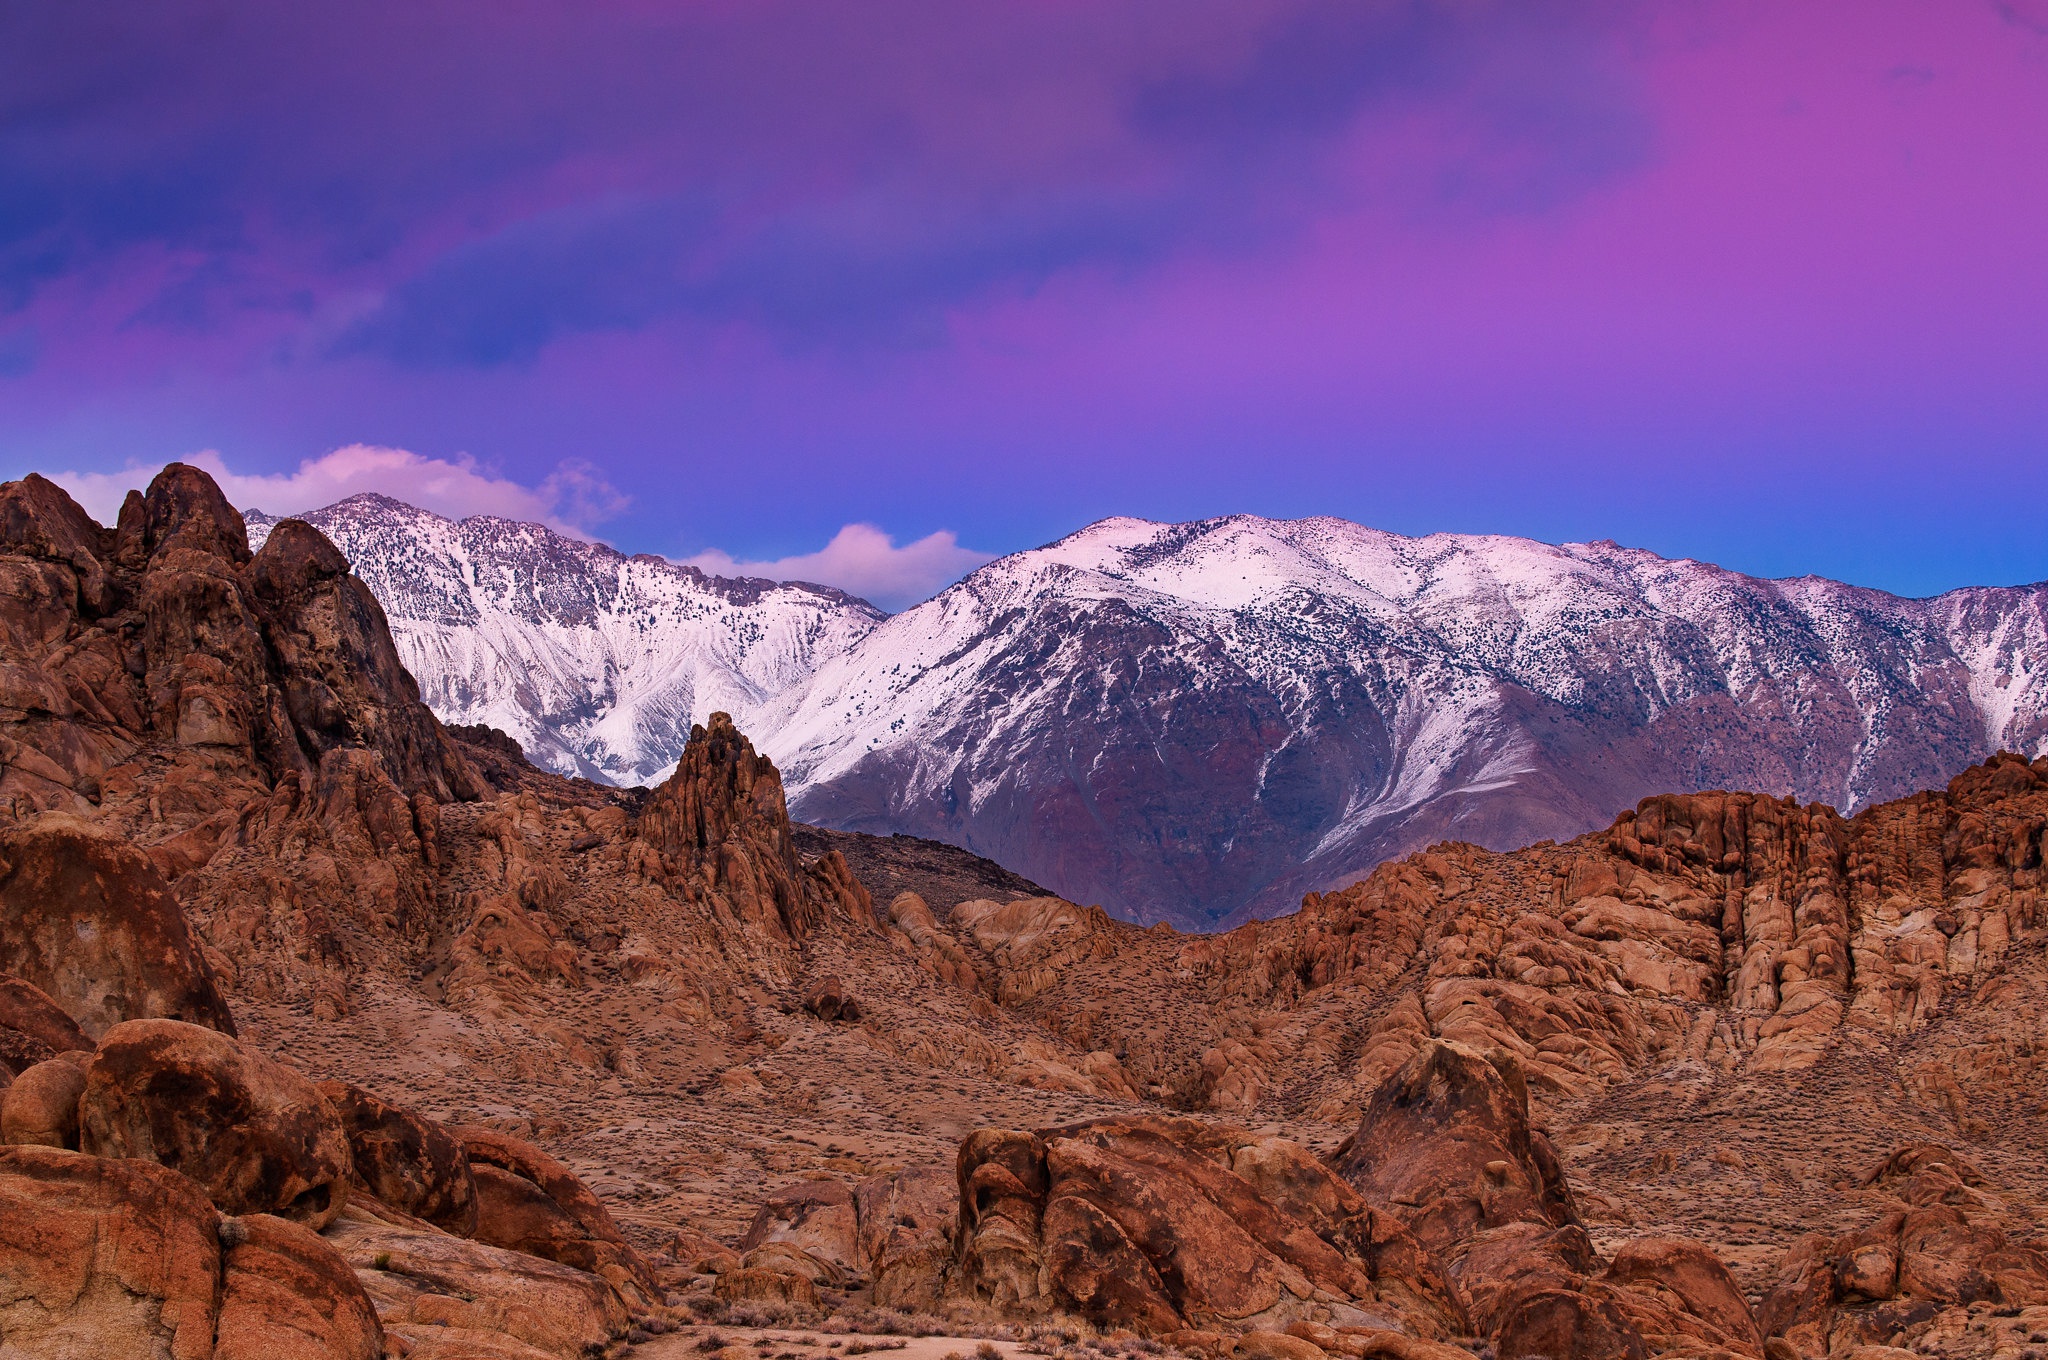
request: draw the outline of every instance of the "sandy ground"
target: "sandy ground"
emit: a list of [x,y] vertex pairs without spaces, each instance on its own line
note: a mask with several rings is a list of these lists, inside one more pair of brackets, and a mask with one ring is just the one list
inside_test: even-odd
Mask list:
[[[791,1360],[835,1360],[849,1356],[866,1356],[870,1360],[979,1360],[1015,1360],[1027,1354],[1017,1342],[953,1336],[909,1337],[834,1334],[803,1329],[708,1326],[681,1329],[634,1345],[625,1353],[634,1360]],[[978,1350],[985,1346],[994,1348],[995,1356]],[[723,1347],[708,1344],[714,1337],[724,1342]]]

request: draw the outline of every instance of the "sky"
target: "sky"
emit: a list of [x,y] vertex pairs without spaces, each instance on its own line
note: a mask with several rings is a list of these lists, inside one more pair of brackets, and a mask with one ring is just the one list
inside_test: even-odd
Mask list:
[[2048,576],[2048,0],[1449,0],[849,0],[584,3],[49,5],[0,0],[0,475],[56,474],[99,514],[166,460],[207,465],[240,503],[284,514],[372,488],[451,514],[505,513],[714,568],[827,580],[901,608],[992,555],[1042,544],[1103,516],[1337,515],[1401,533],[1482,532],[1617,541],[1771,577],[1818,573],[1913,595]]

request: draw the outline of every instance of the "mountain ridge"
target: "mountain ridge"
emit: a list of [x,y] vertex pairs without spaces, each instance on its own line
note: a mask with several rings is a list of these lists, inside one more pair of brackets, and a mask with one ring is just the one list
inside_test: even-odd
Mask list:
[[[741,588],[648,558],[609,558],[538,528],[395,513],[389,500],[312,512],[379,594],[427,700],[445,719],[504,727],[549,768],[615,782],[658,776],[711,708],[732,712],[786,772],[793,812],[822,826],[941,839],[996,860],[1062,894],[1135,919],[1208,929],[1293,908],[1303,893],[1348,883],[1379,862],[1446,838],[1501,848],[1579,834],[1649,792],[1740,787],[1851,810],[1939,782],[2001,748],[2040,754],[2048,728],[2048,586],[1968,587],[1917,600],[1810,576],[1772,581],[1604,541],[1555,546],[1501,535],[1398,535],[1326,516],[1288,522],[1236,515],[1175,525],[1117,516],[983,567],[923,604],[891,616],[823,587]],[[483,644],[460,638],[442,597],[460,592],[490,621]],[[587,577],[523,595],[491,584],[546,570]],[[416,591],[398,568],[424,552],[438,562],[437,590]]]
[[[692,723],[715,709],[751,716],[763,697],[808,671],[811,648],[843,645],[845,635],[884,616],[874,605],[828,586],[712,576],[694,567],[569,537],[536,525],[485,515],[454,521],[372,492],[299,516],[327,534],[370,582],[391,619],[395,641],[423,688],[423,699],[449,722],[490,725],[510,733],[542,766],[612,784],[657,783],[674,767]],[[245,517],[256,548],[282,517],[251,510]]]

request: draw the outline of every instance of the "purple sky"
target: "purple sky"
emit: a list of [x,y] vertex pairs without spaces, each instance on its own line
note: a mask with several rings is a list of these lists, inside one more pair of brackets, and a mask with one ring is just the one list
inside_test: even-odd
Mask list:
[[626,547],[831,576],[899,605],[985,553],[1031,546],[1103,515],[1336,514],[1407,533],[1443,529],[1618,540],[1770,575],[1817,572],[1912,593],[2048,574],[2048,0],[1373,3],[1355,0],[532,4],[0,6],[0,472],[65,471],[91,496],[119,489],[105,474],[203,453],[264,509],[371,485],[448,510],[494,509],[571,523]]

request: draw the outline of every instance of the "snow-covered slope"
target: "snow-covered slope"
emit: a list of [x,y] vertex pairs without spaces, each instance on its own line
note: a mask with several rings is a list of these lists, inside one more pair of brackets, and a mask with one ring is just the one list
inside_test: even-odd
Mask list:
[[[822,586],[715,577],[650,556],[628,556],[529,524],[485,516],[455,522],[382,496],[360,495],[304,516],[338,545],[384,606],[403,660],[421,685],[423,699],[448,723],[487,723],[515,736],[538,765],[619,785],[657,782],[675,764],[693,723],[721,709],[749,728],[765,702],[809,677],[819,659],[846,649],[886,616],[867,603]],[[260,545],[277,517],[249,511],[251,546]]]
[[2039,754],[2048,735],[2048,589],[1973,589],[1919,602],[1817,579],[1772,582],[1604,543],[1553,546],[1511,538],[1438,535],[1413,540],[1330,518],[1287,522],[1238,517],[1179,526],[1118,518],[988,566],[924,605],[892,618],[762,709],[755,727],[784,770],[797,816],[851,829],[905,831],[953,840],[1066,893],[1136,918],[1205,926],[1291,908],[1303,891],[1349,881],[1381,859],[1449,837],[1503,847],[1584,832],[1648,792],[1734,786],[1853,807],[1940,783],[2000,746]]
[[1436,535],[1414,540],[1331,519],[1278,522],[1242,516],[1175,526],[1118,518],[987,566],[932,600],[893,618],[827,588],[725,580],[497,519],[449,521],[373,496],[308,515],[342,547],[385,605],[404,658],[443,718],[504,727],[551,767],[627,784],[662,776],[695,721],[723,707],[781,764],[797,816],[832,826],[944,838],[1128,918],[1202,928],[1291,909],[1305,892],[1351,881],[1380,860],[1450,837],[1502,848],[1586,831],[1647,793],[1735,786],[1852,808],[1940,784],[1991,751],[2048,749],[2048,587],[1966,590],[1918,601],[1814,578],[1772,582],[1604,543],[1552,546],[1513,538]]

